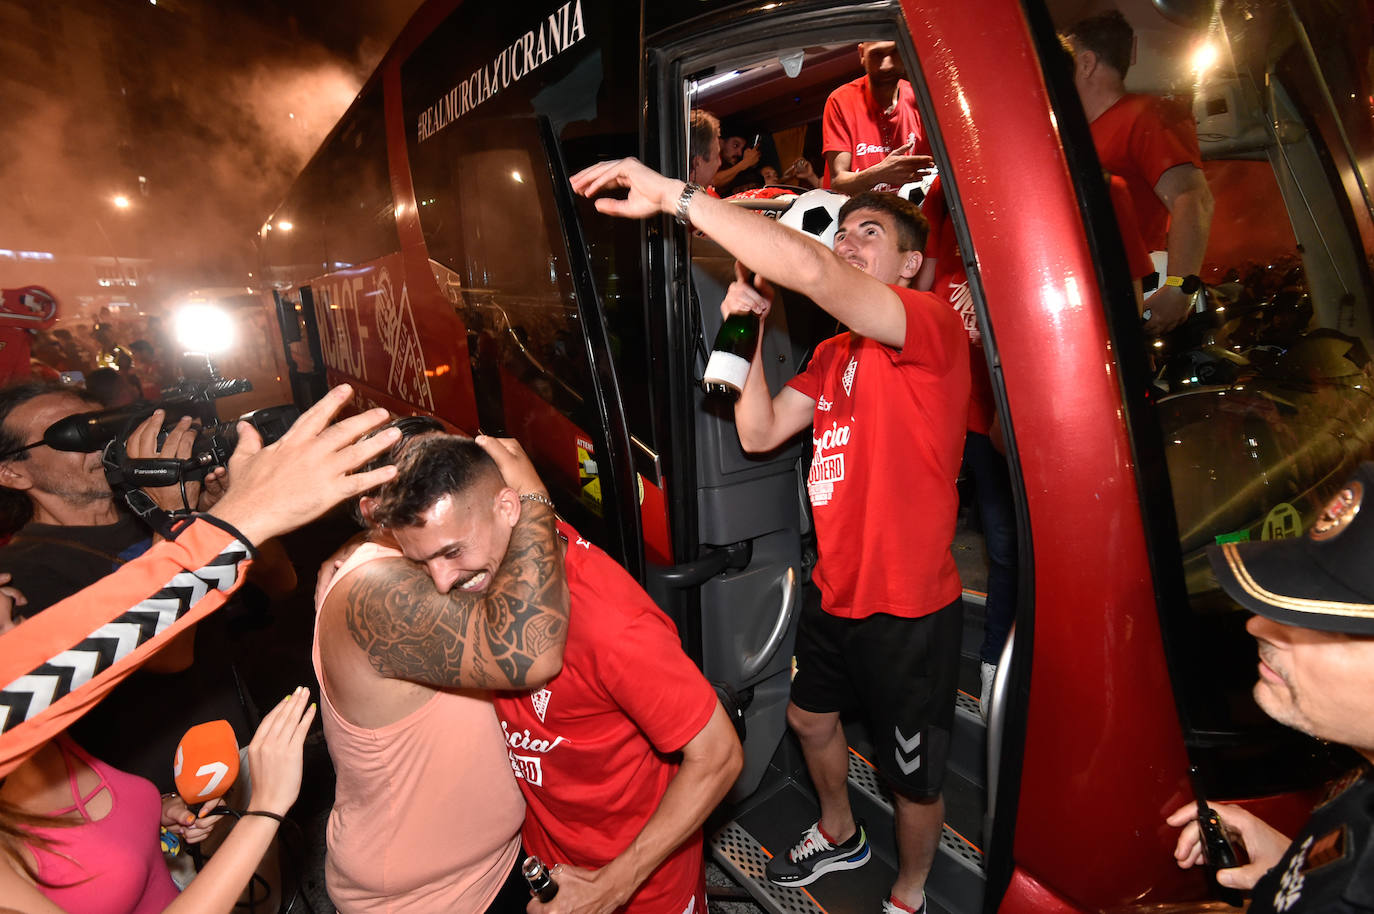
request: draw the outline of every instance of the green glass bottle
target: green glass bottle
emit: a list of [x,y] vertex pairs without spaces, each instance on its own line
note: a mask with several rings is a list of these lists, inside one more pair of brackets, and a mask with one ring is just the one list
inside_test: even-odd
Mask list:
[[757,315],[747,312],[730,315],[722,324],[717,334],[702,381],[703,387],[707,393],[725,396],[733,400],[740,396],[759,340],[760,321]]

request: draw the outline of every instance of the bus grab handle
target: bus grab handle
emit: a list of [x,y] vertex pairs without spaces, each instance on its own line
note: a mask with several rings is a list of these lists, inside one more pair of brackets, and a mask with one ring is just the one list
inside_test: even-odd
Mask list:
[[795,568],[788,566],[781,579],[782,591],[781,605],[773,627],[764,644],[759,651],[745,658],[741,666],[741,682],[747,682],[761,673],[772,660],[783,643],[789,630],[798,600],[797,572]]

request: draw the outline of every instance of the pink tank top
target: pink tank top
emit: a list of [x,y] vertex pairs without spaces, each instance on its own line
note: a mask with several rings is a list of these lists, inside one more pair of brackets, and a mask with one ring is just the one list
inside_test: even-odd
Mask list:
[[[364,911],[409,914],[484,912],[495,898],[518,857],[525,803],[513,777],[500,725],[488,696],[438,691],[421,707],[400,720],[379,729],[364,729],[343,718],[332,705],[328,681],[321,663],[317,623],[313,647],[314,668],[321,685],[322,722],[337,778],[335,801],[327,827],[326,883],[331,898],[342,914]],[[367,561],[400,555],[396,550],[368,543],[359,547],[335,574],[328,589]]]
[[[161,799],[155,786],[147,780],[114,768],[90,756],[64,736],[56,740],[67,769],[73,804],[50,813],[56,817],[78,811],[86,822],[68,827],[35,828],[32,833],[54,841],[49,850],[32,845],[40,891],[63,910],[85,914],[155,914],[169,905],[178,894],[160,851]],[[112,808],[103,818],[93,821],[85,808],[103,789],[108,789]],[[77,782],[78,760],[94,770],[101,781],[83,797]]]

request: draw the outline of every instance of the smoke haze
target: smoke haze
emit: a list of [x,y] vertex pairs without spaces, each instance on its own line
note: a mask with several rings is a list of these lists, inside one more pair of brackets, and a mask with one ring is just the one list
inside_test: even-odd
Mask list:
[[[99,275],[137,278],[138,287],[106,281],[104,295],[125,298],[153,310],[163,298],[193,286],[246,284],[255,268],[253,241],[257,228],[355,96],[420,0],[335,3],[264,1],[194,7],[190,0],[149,2],[6,3],[0,0],[0,13],[29,27],[0,37],[0,52],[17,65],[0,75],[0,116],[7,154],[0,158],[0,183],[7,201],[0,209],[0,286],[36,283],[53,287],[69,316],[102,296]],[[118,194],[131,201],[123,210],[113,203]]]

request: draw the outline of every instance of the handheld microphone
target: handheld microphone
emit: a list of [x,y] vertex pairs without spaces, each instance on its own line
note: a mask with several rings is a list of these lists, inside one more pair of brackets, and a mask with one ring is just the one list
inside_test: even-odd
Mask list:
[[233,729],[227,721],[222,719],[196,725],[187,731],[177,746],[173,772],[177,792],[188,805],[199,804],[223,796],[236,781],[240,765],[239,751]]

